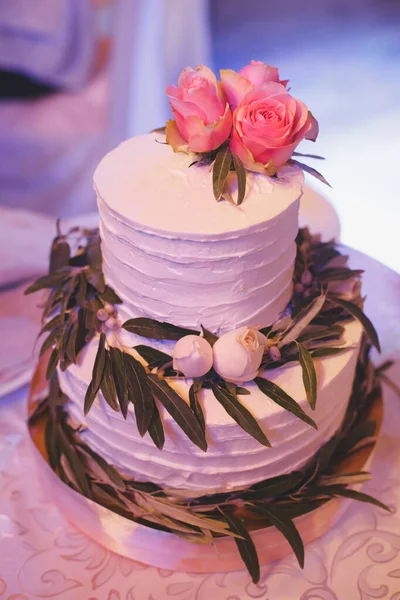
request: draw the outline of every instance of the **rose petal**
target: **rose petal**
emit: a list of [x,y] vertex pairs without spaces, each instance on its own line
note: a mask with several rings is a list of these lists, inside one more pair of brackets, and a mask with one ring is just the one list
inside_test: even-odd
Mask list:
[[175,98],[171,98],[170,102],[173,112],[177,112],[183,118],[194,115],[204,120],[206,119],[205,113],[202,108],[197,105],[193,102],[188,101],[184,99],[180,100]]
[[[215,91],[208,88],[191,88],[185,96],[184,101],[196,106],[201,110],[204,115],[203,119],[206,124],[211,124],[224,114],[226,103],[223,104],[219,98],[215,93]],[[198,112],[197,116],[201,116]]]
[[209,152],[219,147],[222,143],[226,141],[230,134],[232,126],[232,115],[228,103],[225,109],[225,113],[212,124],[206,125],[204,121],[195,116],[186,117],[184,126],[188,141],[189,149],[194,152]]
[[243,98],[253,87],[249,81],[238,73],[232,70],[220,70],[221,85],[227,100],[231,106],[233,111],[236,108]]
[[314,141],[316,141],[317,138],[319,133],[319,125],[317,120],[312,114],[310,110],[308,113],[308,119],[310,123],[310,128],[305,137],[309,140]]
[[217,80],[215,75],[211,69],[204,65],[199,65],[194,69],[191,67],[186,67],[181,73],[178,80],[178,87],[183,88],[187,88],[192,87],[193,83],[193,79],[197,78],[205,80],[208,84],[214,88],[215,93],[217,93]]
[[166,126],[166,139],[167,143],[171,145],[175,153],[176,152],[184,152],[188,153],[189,148],[187,142],[184,140],[179,131],[176,122],[173,120],[168,120]]
[[250,64],[240,69],[239,74],[243,76],[249,80],[255,87],[259,87],[264,83],[270,81],[279,82],[279,72],[277,68],[266,64],[261,61],[256,61],[252,60]]
[[242,141],[235,130],[233,130],[230,140],[230,147],[231,151],[239,157],[246,169],[255,172],[264,172],[265,169],[263,164],[257,163],[254,158],[249,149],[245,147]]

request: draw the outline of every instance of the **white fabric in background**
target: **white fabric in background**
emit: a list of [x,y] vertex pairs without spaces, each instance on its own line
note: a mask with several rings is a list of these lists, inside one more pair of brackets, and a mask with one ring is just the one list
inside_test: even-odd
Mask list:
[[93,79],[81,91],[60,93],[33,100],[0,102],[0,205],[46,213],[61,217],[72,216],[95,210],[96,204],[92,181],[93,172],[106,150],[105,135],[107,124],[107,93],[108,81],[103,73]]
[[94,13],[90,0],[0,0],[0,68],[23,73],[43,82],[68,89],[77,89],[87,81],[93,62],[95,50]]
[[111,104],[110,145],[114,146],[124,139],[164,125],[170,114],[170,110],[165,91],[167,85],[176,82],[180,71],[187,66],[196,66],[203,63],[212,66],[210,37],[209,6],[208,0],[119,0],[116,7],[114,41],[114,50],[111,69],[112,75],[110,94]]

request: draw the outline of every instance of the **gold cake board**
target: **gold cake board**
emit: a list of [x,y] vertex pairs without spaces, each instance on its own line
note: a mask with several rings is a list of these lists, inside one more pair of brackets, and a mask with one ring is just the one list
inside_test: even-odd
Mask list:
[[[173,534],[147,527],[125,518],[81,495],[65,484],[50,467],[45,445],[45,432],[46,416],[29,426],[32,443],[32,450],[40,479],[54,502],[68,522],[101,545],[114,552],[144,564],[176,571],[206,573],[244,570],[244,565],[232,537],[228,536],[215,538],[212,545],[204,545],[188,542]],[[294,522],[305,545],[319,538],[332,528],[345,511],[349,503],[348,499],[333,498],[313,511],[295,518]],[[266,527],[254,521],[246,524],[252,532],[252,537],[258,553],[260,564],[267,564],[285,557],[293,552],[288,542],[274,527]],[[367,471],[371,462],[375,445],[367,445],[360,448],[342,461],[336,473]],[[28,399],[30,413],[33,408],[36,400],[43,397],[47,390],[45,375],[47,363],[45,355],[38,365],[33,378]],[[383,414],[383,403],[381,391],[375,395],[366,419],[375,421],[377,425],[376,436],[379,435]]]

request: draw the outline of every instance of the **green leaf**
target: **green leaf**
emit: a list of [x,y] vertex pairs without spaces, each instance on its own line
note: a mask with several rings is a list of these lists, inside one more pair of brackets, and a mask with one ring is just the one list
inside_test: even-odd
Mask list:
[[54,272],[61,268],[68,266],[69,261],[70,257],[70,246],[66,241],[56,238],[53,243],[51,250],[49,271]]
[[296,340],[301,343],[317,340],[340,338],[343,333],[344,329],[341,325],[334,325],[327,327],[325,326],[309,325],[305,330]]
[[50,356],[46,372],[46,379],[49,381],[55,372],[59,361],[59,357],[58,350],[57,348],[54,348]]
[[391,509],[383,503],[371,496],[365,493],[355,490],[343,487],[339,485],[318,486],[318,485],[312,488],[313,495],[326,495],[330,497],[334,496],[338,496],[352,499],[360,501],[366,503],[372,504],[386,511],[391,512]]
[[225,146],[219,150],[216,156],[213,166],[213,172],[212,176],[214,197],[218,202],[221,198],[224,190],[224,186],[228,175],[230,170],[232,159],[232,154],[230,150],[229,146]]
[[363,440],[374,436],[376,431],[376,422],[373,420],[368,420],[354,425],[344,438],[340,442],[338,446],[338,450],[341,456],[344,456],[348,453],[357,445]]
[[239,537],[234,537],[234,539],[241,557],[252,579],[253,583],[258,583],[260,576],[260,567],[257,552],[253,541],[249,533],[242,520],[234,515],[230,514],[226,511],[223,511],[224,516],[228,523],[231,531]]
[[64,268],[53,273],[51,273],[40,278],[25,290],[24,294],[27,295],[43,289],[50,289],[59,287],[69,276],[71,269],[70,267],[64,267]]
[[78,356],[80,352],[86,344],[86,337],[88,333],[86,326],[86,315],[87,311],[86,308],[79,308],[78,311],[78,327],[77,331],[75,351],[77,356]]
[[341,281],[345,281],[354,277],[361,275],[365,271],[360,269],[358,270],[353,270],[346,268],[327,268],[318,273],[317,278],[320,282]]
[[148,374],[148,381],[154,397],[157,398],[192,442],[205,452],[207,449],[207,443],[204,432],[201,427],[196,417],[193,412],[182,398],[169,386],[165,380],[159,379],[157,375],[152,374]]
[[212,346],[215,344],[218,339],[218,336],[214,334],[207,329],[201,325],[201,328],[204,339]]
[[364,313],[357,305],[353,303],[338,297],[329,295],[329,299],[332,303],[336,304],[342,308],[361,323],[371,342],[376,349],[381,353],[381,350],[378,335],[373,325],[369,319]]
[[119,297],[111,287],[107,286],[106,287],[104,292],[100,294],[100,298],[105,302],[107,302],[114,305],[115,304],[121,304],[122,302],[121,298]]
[[65,348],[65,352],[68,360],[72,363],[76,363],[76,340],[78,328],[78,321],[75,321],[70,327],[69,329],[67,341]]
[[289,543],[293,550],[301,568],[304,568],[304,546],[301,537],[292,520],[280,510],[278,506],[275,506],[270,503],[265,503],[263,504],[252,507],[252,510],[268,518],[269,522],[279,530]]
[[84,460],[91,476],[95,479],[101,482],[109,485],[121,491],[125,489],[125,483],[115,468],[107,463],[100,455],[95,452],[87,445],[80,444],[75,448],[83,454]]
[[79,282],[78,289],[76,297],[76,301],[78,306],[83,307],[85,306],[87,298],[86,299],[87,293],[87,281],[84,273],[82,272],[83,273],[79,273]]
[[299,360],[302,371],[302,377],[307,399],[312,410],[315,410],[317,398],[317,379],[316,372],[312,357],[309,351],[300,342],[296,342],[299,353]]
[[196,514],[188,508],[175,505],[166,500],[154,496],[149,494],[144,495],[139,493],[138,492],[137,497],[138,504],[142,507],[148,510],[154,511],[160,515],[165,515],[179,522],[197,527],[207,529],[214,532],[227,535],[228,531],[228,526],[224,521],[206,517],[205,516]]
[[251,393],[248,389],[240,386],[237,386],[236,393],[238,395],[250,395]]
[[310,154],[304,154],[296,151],[292,153],[292,156],[298,156],[310,158],[322,160],[326,160],[324,159],[326,158],[318,155]]
[[329,183],[323,176],[321,173],[320,173],[315,169],[303,163],[293,159],[290,159],[287,163],[295,165],[299,167],[304,171],[313,176],[323,183],[327,185],[328,187],[332,187]]
[[172,356],[151,347],[144,345],[139,345],[132,348],[148,363],[149,368],[161,367],[172,360]]
[[70,466],[72,472],[75,477],[81,491],[86,498],[91,498],[91,493],[85,468],[80,458],[75,449],[65,435],[61,428],[59,430],[58,440],[60,447],[61,453],[64,454]]
[[302,409],[295,400],[288,395],[281,387],[264,378],[258,377],[254,379],[254,381],[260,390],[262,392],[277,404],[281,406],[306,423],[317,429],[317,425]]
[[294,319],[292,327],[289,330],[279,342],[279,348],[296,340],[305,329],[313,320],[318,314],[324,305],[326,298],[324,293],[316,298],[302,310],[298,314]]
[[41,358],[46,351],[57,343],[57,337],[52,331],[44,341],[42,345],[40,350],[39,357]]
[[95,390],[93,386],[93,382],[91,381],[88,387],[85,395],[84,404],[84,415],[86,416],[90,410],[92,406],[97,394],[97,390]]
[[134,405],[136,421],[139,433],[143,437],[149,428],[153,413],[154,401],[150,388],[148,384],[146,371],[139,361],[129,354],[123,352],[123,357],[128,383],[128,395],[130,400]]
[[199,332],[192,330],[179,327],[163,322],[159,322],[155,320],[147,318],[139,317],[127,321],[121,326],[126,330],[131,333],[152,339],[177,341],[187,335],[199,335]]
[[123,417],[126,419],[129,405],[127,377],[123,360],[122,352],[118,349],[114,347],[110,347],[109,349],[111,361],[110,365],[111,365],[112,376],[116,386],[117,396]]
[[232,152],[233,164],[237,175],[238,189],[238,194],[236,202],[238,206],[243,202],[245,196],[246,188],[246,172],[243,164],[240,158]]
[[149,427],[148,432],[156,447],[161,451],[163,447],[165,442],[165,437],[162,423],[157,405],[154,403],[152,418]]
[[238,424],[241,428],[266,447],[270,447],[271,445],[253,415],[231,394],[224,388],[213,381],[211,383],[211,387],[218,402],[223,406],[226,411]]
[[298,471],[294,471],[287,474],[283,474],[254,484],[246,491],[253,492],[262,492],[264,498],[273,498],[277,496],[286,495],[291,491],[297,488],[300,484],[304,482],[304,473]]
[[107,357],[103,377],[100,385],[100,389],[105,401],[114,411],[119,412],[119,405],[117,399],[117,393],[115,384],[112,373],[111,366],[111,358],[109,353],[107,351]]
[[321,358],[335,355],[347,349],[346,347],[328,347],[324,348],[319,348],[315,350],[311,350],[311,354],[312,358]]
[[102,332],[99,339],[98,348],[93,368],[92,379],[92,385],[93,391],[96,395],[100,385],[103,377],[106,359],[107,358],[105,345],[106,341],[106,336],[104,332]]
[[197,382],[193,382],[189,390],[189,397],[190,407],[194,413],[204,433],[206,428],[205,421],[203,412],[202,407],[199,400],[199,393],[201,389],[201,383]]
[[156,128],[150,131],[152,132],[149,133],[154,133],[165,134],[166,132],[166,128],[165,126],[161,126],[163,127]]
[[102,268],[101,240],[99,235],[96,235],[89,240],[87,247],[88,262],[92,270],[97,272],[101,272]]
[[104,293],[106,288],[106,286],[103,274],[101,271],[96,271],[89,268],[86,272],[86,277],[89,283],[100,293]]
[[60,449],[57,441],[57,437],[55,428],[54,424],[51,419],[48,419],[45,426],[45,443],[47,452],[49,459],[49,464],[53,471],[55,471],[59,465],[60,455]]

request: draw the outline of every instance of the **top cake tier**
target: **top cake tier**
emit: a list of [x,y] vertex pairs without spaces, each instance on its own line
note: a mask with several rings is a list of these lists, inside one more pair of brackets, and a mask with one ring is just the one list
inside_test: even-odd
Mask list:
[[184,154],[177,154],[155,133],[130,139],[104,157],[95,173],[94,182],[99,204],[104,270],[107,281],[124,300],[124,317],[145,316],[187,327],[198,328],[202,325],[218,333],[243,325],[262,327],[272,323],[285,307],[291,296],[291,285],[295,253],[294,241],[298,230],[298,211],[303,182],[302,171],[295,167],[283,167],[276,178],[248,172],[246,197],[241,205],[237,206],[227,201],[216,202],[213,195],[211,174],[207,166],[190,165],[192,158]]

